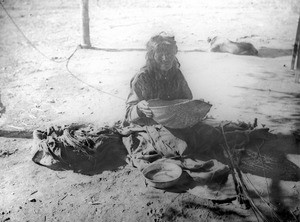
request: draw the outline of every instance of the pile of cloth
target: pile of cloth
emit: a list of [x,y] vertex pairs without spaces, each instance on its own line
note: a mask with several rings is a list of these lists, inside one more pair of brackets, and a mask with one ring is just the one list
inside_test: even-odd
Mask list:
[[71,125],[57,126],[51,126],[45,129],[41,129],[33,131],[33,152],[34,154],[32,160],[36,163],[43,166],[56,170],[71,169],[77,172],[85,174],[86,173],[99,173],[104,170],[118,167],[126,164],[125,160],[127,155],[127,151],[122,143],[121,135],[112,127],[104,127],[96,128],[92,125],[72,124]]
[[[284,180],[295,181],[299,180],[299,168],[287,159],[284,154],[277,151],[271,152],[264,152],[264,148],[268,143],[264,141],[274,140],[275,136],[266,128],[256,129],[249,124],[228,122],[217,125],[202,123],[185,130],[177,130],[169,129],[161,125],[145,126],[132,125],[127,127],[122,127],[117,124],[112,127],[103,127],[97,128],[91,125],[81,125],[53,126],[43,130],[35,130],[34,135],[34,155],[32,159],[35,163],[54,169],[62,168],[69,169],[82,173],[97,172],[122,166],[128,163],[142,171],[147,166],[156,161],[170,161],[176,163],[192,177],[194,181],[200,181],[204,183],[211,181],[220,181],[220,177],[226,179],[230,172],[228,158],[223,149],[225,145],[230,149],[235,162],[243,172],[251,173],[261,176],[276,177]],[[221,139],[215,137],[221,135]]]

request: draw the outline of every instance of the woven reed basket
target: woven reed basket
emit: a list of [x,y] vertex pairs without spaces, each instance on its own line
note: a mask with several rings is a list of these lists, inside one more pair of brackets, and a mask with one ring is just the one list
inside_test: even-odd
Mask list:
[[191,100],[182,99],[178,100],[173,100],[169,101],[165,100],[148,100],[149,106],[153,113],[153,119],[158,123],[170,128],[180,129],[181,128],[191,127],[200,121],[206,116],[210,109],[212,105],[203,101],[199,100]]

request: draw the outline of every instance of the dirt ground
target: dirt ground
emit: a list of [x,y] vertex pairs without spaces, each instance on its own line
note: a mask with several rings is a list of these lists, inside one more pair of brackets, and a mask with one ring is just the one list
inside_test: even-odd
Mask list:
[[[68,66],[72,74],[66,70],[66,62],[58,63],[45,58],[28,43],[12,23],[1,8],[0,13],[0,84],[1,102],[5,108],[0,118],[0,131],[30,131],[53,124],[60,124],[86,122],[101,126],[110,125],[123,118],[130,79],[144,65],[145,45],[150,36],[164,30],[174,34],[180,50],[178,56],[182,70],[192,90],[195,99],[202,98],[214,105],[209,115],[218,120],[227,120],[253,122],[254,118],[258,119],[259,126],[267,126],[275,133],[288,136],[292,131],[300,128],[300,84],[294,83],[294,72],[290,70],[291,57],[300,10],[300,6],[298,0],[212,0],[208,1],[152,0],[100,0],[90,2],[90,19],[91,41],[96,50],[78,49],[70,61]],[[142,176],[138,170],[127,165],[117,169],[90,176],[80,174],[69,171],[55,171],[36,165],[32,161],[32,139],[0,137],[0,221],[257,221],[252,212],[242,212],[236,207],[214,205],[209,201],[188,193],[179,194],[146,187]],[[49,58],[59,61],[69,56],[80,43],[81,29],[80,7],[78,1],[46,0],[1,1],[17,24],[36,47]],[[259,50],[259,56],[240,56],[223,53],[209,53],[206,39],[216,35],[225,37],[235,41],[249,41]],[[299,218],[300,182],[285,182],[280,183],[286,198],[281,201]],[[288,158],[300,167],[300,148],[298,144],[292,154],[288,154]],[[266,180],[261,177],[249,175],[260,189],[267,189]]]

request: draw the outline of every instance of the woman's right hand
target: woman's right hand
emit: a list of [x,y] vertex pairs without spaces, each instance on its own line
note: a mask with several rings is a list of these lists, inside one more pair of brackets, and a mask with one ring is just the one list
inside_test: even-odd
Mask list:
[[153,117],[153,114],[150,108],[149,109],[149,105],[147,101],[145,100],[140,101],[137,105],[138,112],[139,112],[143,113],[146,117],[151,118]]

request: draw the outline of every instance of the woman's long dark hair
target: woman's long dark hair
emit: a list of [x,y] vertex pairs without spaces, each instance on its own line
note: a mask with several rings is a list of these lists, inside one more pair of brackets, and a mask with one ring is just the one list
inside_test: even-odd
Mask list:
[[[166,44],[170,45],[171,48],[172,46],[175,53],[175,55],[178,51],[178,49],[176,44],[175,37],[167,34],[164,32],[159,33],[159,34],[152,37],[151,38],[148,42],[146,46],[147,51],[146,56],[146,68],[150,71],[155,71],[153,70],[157,69],[157,65],[154,59],[154,55],[159,46],[163,44]],[[180,64],[177,58],[175,57],[174,66],[175,64],[178,69],[180,66]]]

